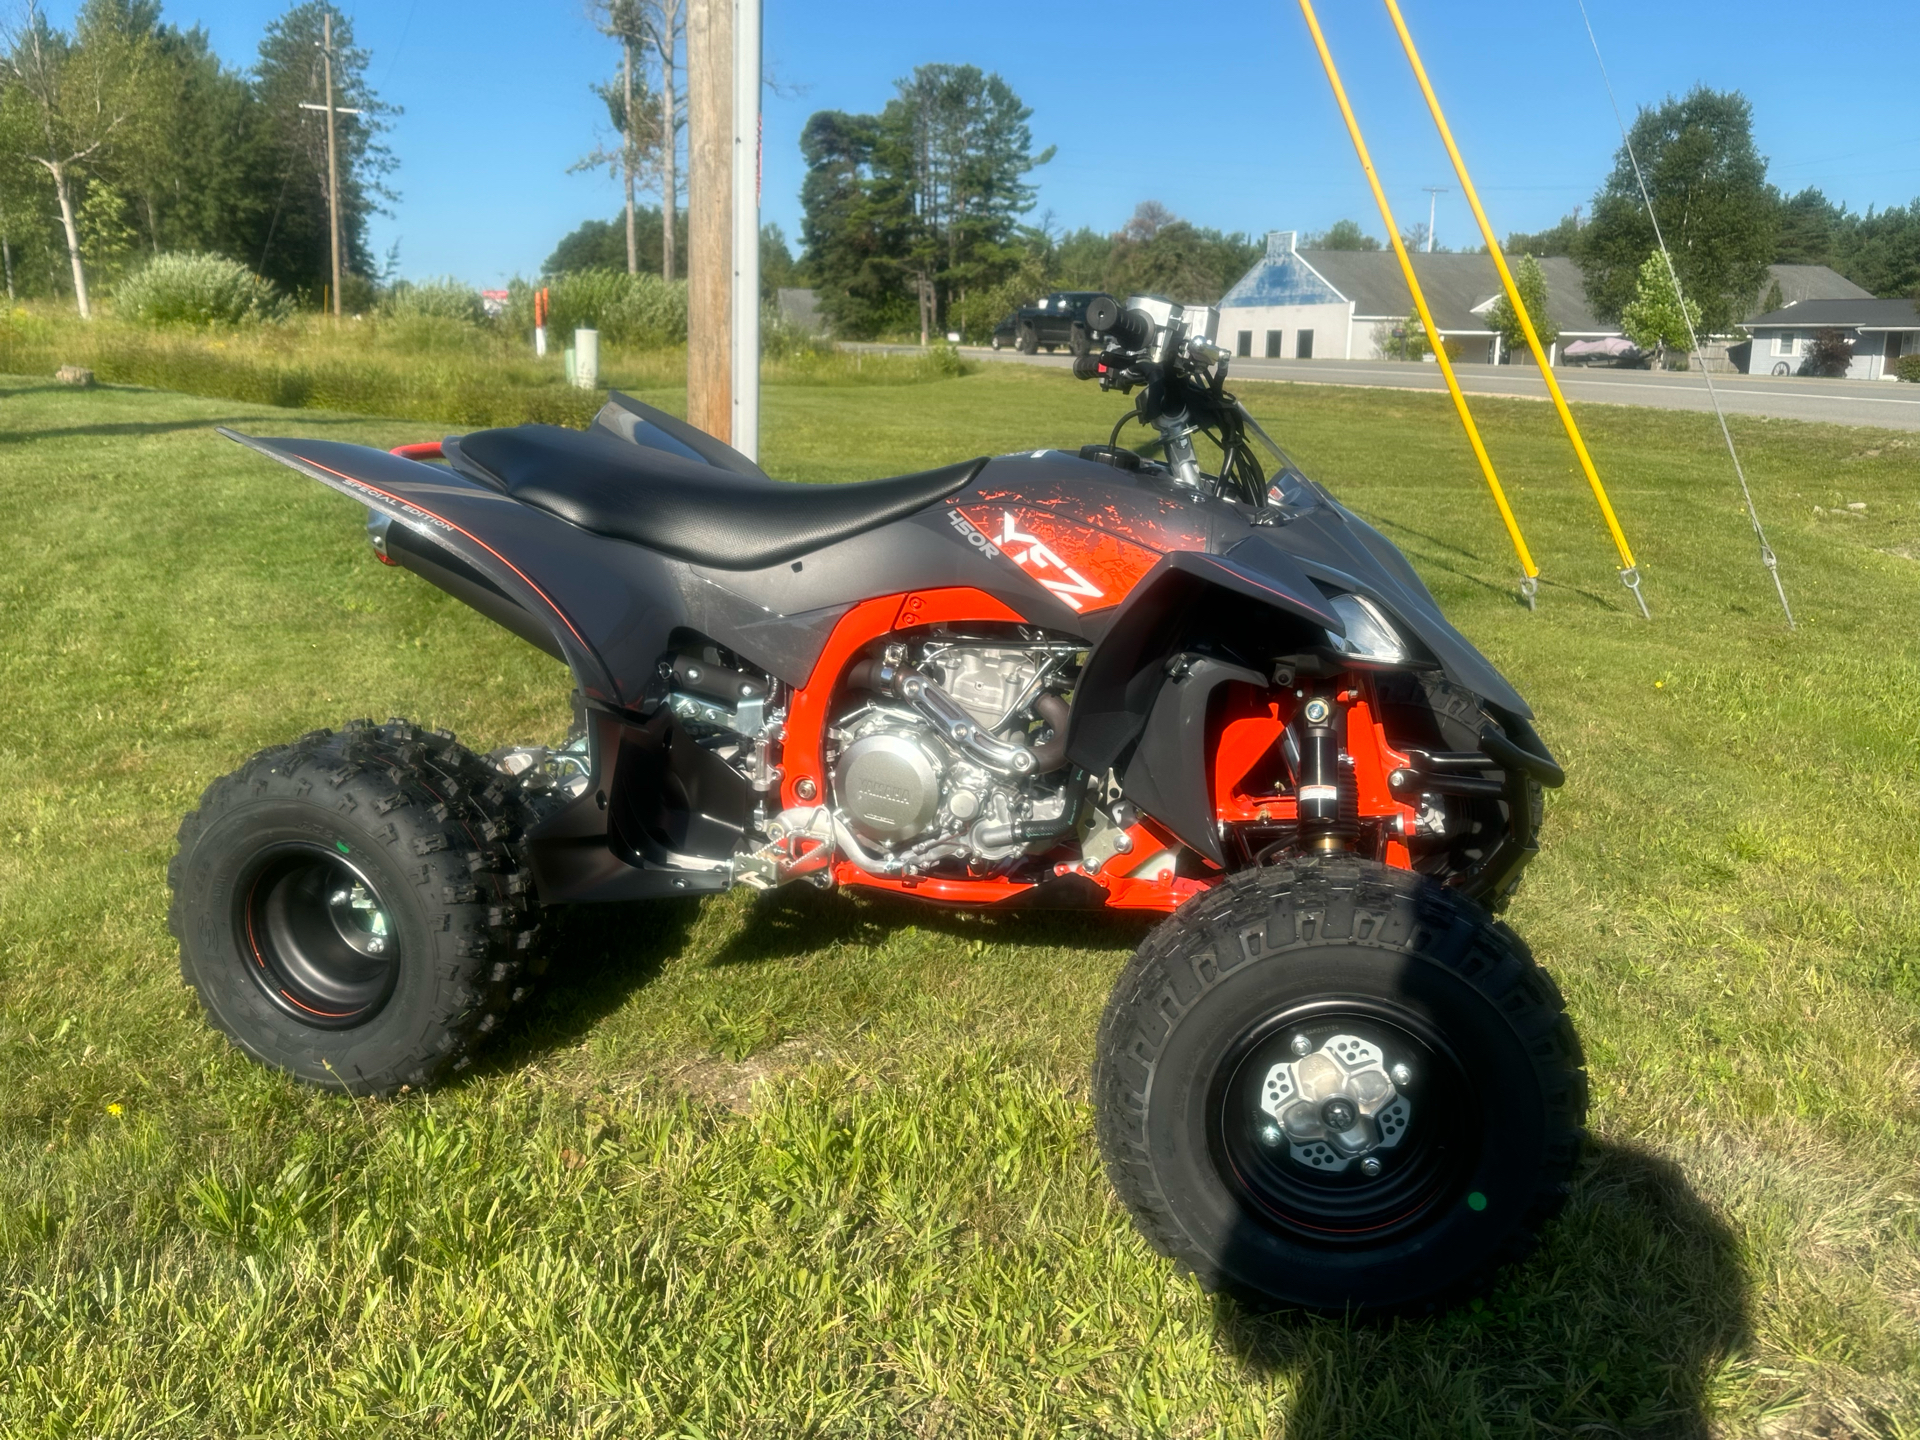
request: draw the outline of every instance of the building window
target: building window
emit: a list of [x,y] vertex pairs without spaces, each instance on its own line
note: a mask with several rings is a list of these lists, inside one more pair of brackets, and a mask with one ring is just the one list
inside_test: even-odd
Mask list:
[[1265,358],[1281,358],[1283,353],[1284,330],[1268,330],[1265,334]]
[[1303,329],[1297,332],[1296,349],[1296,359],[1313,359],[1314,330],[1309,329]]
[[1252,331],[1247,331],[1237,331],[1236,355],[1240,357],[1250,357],[1252,353]]
[[1794,332],[1788,331],[1775,335],[1773,352],[1775,356],[1790,357],[1796,355],[1798,335]]

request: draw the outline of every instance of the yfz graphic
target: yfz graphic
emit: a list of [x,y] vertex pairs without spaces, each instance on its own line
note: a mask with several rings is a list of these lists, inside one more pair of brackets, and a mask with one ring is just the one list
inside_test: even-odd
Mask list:
[[1535,850],[1542,788],[1562,782],[1521,698],[1449,623],[1395,547],[1298,470],[1224,388],[1229,356],[1211,343],[1212,313],[1101,297],[1086,310],[1097,341],[1075,372],[1133,397],[1151,444],[1020,452],[857,485],[779,483],[738,453],[657,410],[616,394],[586,433],[537,425],[482,431],[390,454],[337,442],[228,435],[368,506],[374,549],[567,663],[577,688],[573,731],[556,745],[473,755],[443,732],[360,721],[264,752],[212,787],[181,828],[171,922],[208,1016],[251,1055],[314,1083],[370,1094],[429,1084],[460,1068],[544,966],[537,921],[545,907],[802,884],[895,893],[950,907],[1097,907],[1165,915],[1116,983],[1096,1047],[1098,1133],[1112,1181],[1151,1242],[1213,1284],[1257,1301],[1329,1308],[1427,1309],[1472,1289],[1527,1247],[1571,1176],[1586,1103],[1581,1055],[1557,991],[1512,932],[1493,920]]

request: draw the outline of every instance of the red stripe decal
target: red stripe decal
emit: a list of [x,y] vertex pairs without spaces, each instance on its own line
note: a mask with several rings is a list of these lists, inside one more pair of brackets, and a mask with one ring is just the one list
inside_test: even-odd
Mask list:
[[582,647],[599,662],[597,654],[573,624],[567,614],[540,586],[497,550],[459,525],[413,502],[385,491],[365,481],[303,457],[296,457],[303,463],[325,471],[360,489],[370,492],[460,534],[482,548],[521,579],[559,617]]

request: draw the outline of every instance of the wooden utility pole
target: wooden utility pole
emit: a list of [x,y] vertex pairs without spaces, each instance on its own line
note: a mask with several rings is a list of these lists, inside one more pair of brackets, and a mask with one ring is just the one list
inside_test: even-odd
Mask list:
[[732,282],[733,20],[734,0],[690,0],[687,19],[688,213],[688,423],[726,442],[732,430],[732,357],[730,293]]
[[341,288],[342,271],[336,121],[337,115],[359,115],[359,109],[336,106],[332,73],[331,12],[330,6],[323,14],[323,38],[321,42],[326,99],[324,105],[301,102],[299,109],[325,112],[326,120],[331,269],[331,311],[337,319],[342,313]]
[[329,208],[330,216],[332,310],[336,320],[342,313],[341,288],[341,237],[336,137],[336,115],[331,64],[331,6],[323,14],[323,59],[325,72]]
[[757,461],[759,436],[760,286],[759,244],[760,180],[761,0],[734,0],[732,83],[732,242],[730,338],[732,412],[730,444],[749,459]]

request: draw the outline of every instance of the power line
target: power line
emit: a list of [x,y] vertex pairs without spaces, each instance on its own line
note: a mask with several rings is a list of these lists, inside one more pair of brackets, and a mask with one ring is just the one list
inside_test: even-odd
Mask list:
[[1790,629],[1797,628],[1779,572],[1777,558],[1768,543],[1721,404],[1684,299],[1676,271],[1657,218],[1644,175],[1640,167],[1583,0],[1576,0],[1639,188],[1683,318],[1687,326],[1691,349],[1698,362],[1733,464],[1749,518],[1759,546],[1761,558],[1773,582]]

